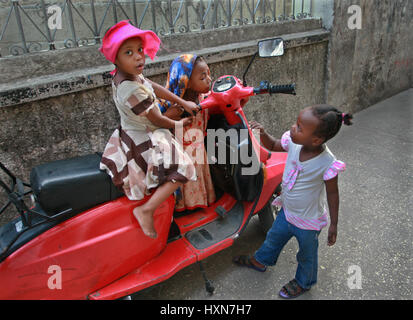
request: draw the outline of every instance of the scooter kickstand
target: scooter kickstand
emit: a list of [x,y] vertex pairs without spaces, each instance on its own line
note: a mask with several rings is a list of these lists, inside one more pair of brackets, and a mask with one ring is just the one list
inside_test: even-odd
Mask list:
[[205,282],[205,287],[208,294],[209,295],[211,296],[214,292],[215,289],[211,281],[207,278],[206,273],[204,269],[202,261],[198,261],[199,267]]

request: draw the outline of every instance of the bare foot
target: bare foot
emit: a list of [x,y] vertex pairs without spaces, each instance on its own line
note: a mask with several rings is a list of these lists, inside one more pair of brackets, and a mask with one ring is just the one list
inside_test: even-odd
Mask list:
[[157,238],[157,233],[154,227],[153,214],[153,212],[145,212],[142,207],[137,207],[133,209],[133,213],[135,217],[140,225],[145,235],[149,237],[154,239]]

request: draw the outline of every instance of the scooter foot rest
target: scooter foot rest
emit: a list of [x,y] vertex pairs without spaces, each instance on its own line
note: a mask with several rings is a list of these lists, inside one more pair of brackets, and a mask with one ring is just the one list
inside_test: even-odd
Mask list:
[[215,210],[215,212],[223,218],[224,218],[227,212],[222,206],[218,206]]
[[225,215],[225,219],[217,219],[211,222],[192,231],[187,232],[185,236],[190,243],[197,249],[199,250],[207,248],[227,238],[235,233],[241,226],[243,220],[244,214],[244,208],[242,202],[238,201]]

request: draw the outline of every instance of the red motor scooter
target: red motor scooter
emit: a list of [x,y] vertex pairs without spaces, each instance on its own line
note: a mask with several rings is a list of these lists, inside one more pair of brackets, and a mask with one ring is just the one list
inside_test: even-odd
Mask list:
[[[272,153],[261,146],[249,127],[241,105],[245,99],[256,94],[273,93],[295,94],[295,85],[275,86],[263,81],[258,88],[248,87],[245,82],[246,72],[257,54],[263,57],[283,55],[283,42],[281,38],[259,41],[259,49],[244,74],[244,83],[232,75],[222,76],[214,82],[209,96],[201,104],[202,108],[209,108],[211,116],[208,125],[206,144],[212,177],[217,196],[216,202],[208,208],[185,212],[174,212],[175,199],[172,195],[155,211],[154,218],[158,236],[155,240],[145,236],[132,213],[133,208],[137,205],[135,201],[130,201],[115,187],[107,174],[99,170],[101,154],[94,154],[42,164],[32,169],[29,184],[21,182],[0,162],[0,168],[11,181],[9,185],[0,179],[0,185],[8,195],[8,202],[0,208],[1,215],[12,203],[20,214],[18,218],[0,227],[0,299],[118,299],[164,281],[185,267],[196,262],[200,264],[208,292],[214,292],[211,283],[206,279],[201,260],[230,246],[245,228],[253,215],[258,214],[265,229],[270,227],[274,218],[270,203],[274,193],[279,191],[287,153]],[[34,204],[30,208],[26,203],[30,195]]]

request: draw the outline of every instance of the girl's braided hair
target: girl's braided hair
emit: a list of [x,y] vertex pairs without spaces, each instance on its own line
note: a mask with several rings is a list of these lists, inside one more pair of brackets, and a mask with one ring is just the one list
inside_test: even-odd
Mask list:
[[352,114],[348,113],[343,113],[334,107],[326,104],[319,105],[315,105],[311,107],[314,116],[316,116],[320,121],[319,127],[315,130],[314,135],[325,139],[324,143],[332,138],[338,133],[341,128],[342,124],[348,125],[352,125],[351,121],[353,118]]

